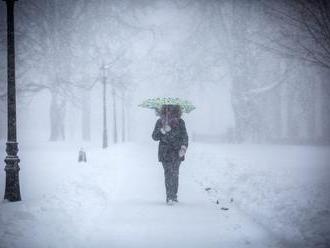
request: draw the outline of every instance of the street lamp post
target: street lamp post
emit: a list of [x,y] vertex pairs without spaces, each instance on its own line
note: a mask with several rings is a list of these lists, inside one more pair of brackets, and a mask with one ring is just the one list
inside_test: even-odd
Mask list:
[[102,77],[103,91],[103,142],[102,146],[104,149],[108,147],[108,143],[107,128],[107,117],[106,100],[106,71],[107,67],[104,63],[103,66],[101,68],[103,73]]
[[112,91],[113,107],[113,138],[115,145],[118,141],[117,134],[117,123],[116,106],[116,93],[115,88],[112,84]]
[[18,151],[18,147],[16,129],[16,100],[15,77],[15,60],[14,19],[14,5],[16,0],[2,0],[6,2],[7,8],[7,74],[8,78],[7,83],[7,109],[8,121],[6,151],[7,155],[5,159],[6,167],[5,165],[6,179],[5,192],[4,199],[11,201],[20,201],[21,199],[20,189],[19,182],[19,171],[20,169],[18,164],[20,161],[17,155]]

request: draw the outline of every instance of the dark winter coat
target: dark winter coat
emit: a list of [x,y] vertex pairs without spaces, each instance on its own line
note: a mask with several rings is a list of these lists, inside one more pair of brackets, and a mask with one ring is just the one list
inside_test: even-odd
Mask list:
[[160,118],[156,123],[154,130],[152,134],[152,138],[156,141],[159,141],[158,157],[159,161],[164,162],[168,162],[178,160],[184,161],[184,157],[179,158],[179,151],[182,145],[188,147],[188,137],[185,125],[185,122],[180,118],[177,126],[172,127],[170,131],[164,134],[159,130],[162,128],[162,121]]

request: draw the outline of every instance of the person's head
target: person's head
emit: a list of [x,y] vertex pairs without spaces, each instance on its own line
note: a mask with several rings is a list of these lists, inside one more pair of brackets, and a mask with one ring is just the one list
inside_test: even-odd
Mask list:
[[165,117],[166,115],[170,118],[181,118],[182,113],[181,108],[179,105],[163,105],[160,112],[161,116],[161,117]]

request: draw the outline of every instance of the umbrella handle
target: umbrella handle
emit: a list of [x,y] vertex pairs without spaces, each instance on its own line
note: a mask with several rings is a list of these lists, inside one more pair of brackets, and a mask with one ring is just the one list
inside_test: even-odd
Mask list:
[[165,120],[165,125],[168,125],[169,119],[169,112],[167,108],[166,107]]

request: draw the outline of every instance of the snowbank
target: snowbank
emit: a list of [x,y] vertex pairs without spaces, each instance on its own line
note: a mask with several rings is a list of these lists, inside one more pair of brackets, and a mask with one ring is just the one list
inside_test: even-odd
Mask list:
[[328,191],[330,187],[330,147],[324,147],[238,145],[220,145],[198,144],[191,144],[187,161],[188,166],[193,166],[195,180],[204,188],[211,188],[208,192],[212,202],[217,200],[222,204],[234,204],[283,241],[284,246],[317,247],[329,247],[330,241],[330,199]]
[[[26,145],[21,145],[19,155],[21,162],[20,181],[22,198],[21,202],[10,203],[5,201],[0,203],[0,248],[25,247],[77,247],[77,244],[83,244],[87,242],[86,231],[90,223],[99,217],[100,213],[106,208],[111,197],[114,183],[109,182],[107,173],[116,174],[116,168],[108,165],[115,164],[115,157],[104,160],[106,156],[106,150],[88,148],[87,159],[97,162],[98,168],[108,168],[102,170],[102,174],[95,170],[91,163],[78,163],[78,157],[79,145],[58,142],[52,143],[45,142]],[[4,172],[0,178],[0,193],[4,192],[5,177]],[[1,155],[5,157],[3,145]]]

